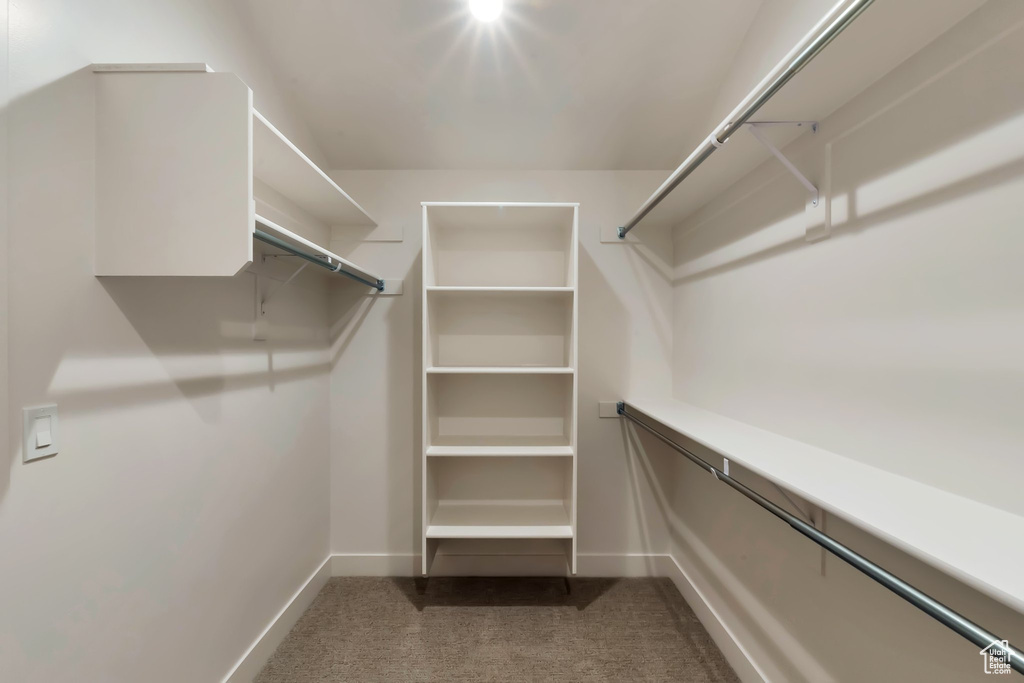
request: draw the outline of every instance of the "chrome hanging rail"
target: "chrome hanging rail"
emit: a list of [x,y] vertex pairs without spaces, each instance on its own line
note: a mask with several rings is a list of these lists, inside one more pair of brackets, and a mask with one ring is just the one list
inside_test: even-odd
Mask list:
[[673,440],[668,438],[627,411],[625,402],[618,402],[617,413],[631,421],[680,453],[722,482],[736,490],[789,525],[795,530],[835,555],[883,586],[979,647],[984,648],[991,646],[996,649],[1006,651],[1012,669],[1024,675],[1024,652],[1008,643],[1006,648],[1002,644],[1004,640],[973,622],[874,563],[792,514],[712,465]]
[[720,147],[790,80],[863,12],[875,0],[855,0],[816,35],[805,38],[805,45],[795,54],[776,66],[774,71],[777,75],[765,79],[686,159],[624,225],[618,228],[618,236],[621,240],[685,179]]
[[[257,216],[256,221],[257,228],[253,233],[254,238],[280,249],[314,264],[340,274],[362,284],[373,288],[380,292],[384,291],[385,285],[384,280],[360,268],[354,264],[334,254],[327,252],[313,243],[264,218]],[[307,253],[290,243],[276,236],[258,229],[264,227],[286,236],[293,240],[322,252],[321,255]]]

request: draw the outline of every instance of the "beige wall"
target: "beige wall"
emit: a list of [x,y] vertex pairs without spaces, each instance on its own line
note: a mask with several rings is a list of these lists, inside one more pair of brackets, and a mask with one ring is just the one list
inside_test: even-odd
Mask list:
[[[799,167],[829,182],[832,238],[807,243],[804,190],[775,162],[766,163],[675,230],[673,392],[678,399],[1016,513],[1024,513],[1018,483],[1024,474],[1021,378],[1024,329],[1021,212],[1024,173],[1024,4],[994,0],[823,122],[818,136],[804,136],[786,150]],[[777,680],[983,680],[977,649],[831,557],[821,577],[819,549],[646,438],[647,454],[671,522],[676,559],[690,570],[754,655]],[[828,532],[989,628],[1018,642],[1024,641],[1024,617],[839,521],[829,519]],[[763,490],[771,490],[749,474],[740,474]]]
[[[363,244],[349,254],[388,277],[405,277],[405,295],[373,301],[348,299],[341,289],[334,304],[332,391],[332,552],[346,554],[381,554],[406,558],[419,552],[420,381],[421,201],[547,201],[580,202],[579,423],[579,546],[581,571],[587,570],[587,554],[619,556],[630,553],[662,553],[668,548],[663,523],[641,481],[631,477],[617,420],[598,419],[598,400],[618,400],[632,389],[667,396],[670,391],[671,326],[670,243],[668,232],[649,234],[646,248],[599,242],[602,231],[611,233],[662,180],[665,172],[548,172],[344,171],[331,173],[383,225],[400,225],[404,242]],[[412,572],[412,560],[397,567]]]
[[[9,421],[8,321],[9,317],[8,306],[8,242],[9,238],[8,193],[9,176],[8,165],[8,118],[9,108],[8,49],[9,45],[8,32],[8,1],[0,2],[0,464],[5,463],[8,449]],[[4,488],[9,477],[5,468],[0,467],[0,491]]]
[[[16,681],[208,681],[221,679],[325,557],[328,549],[328,400],[326,297],[320,280],[287,289],[276,302],[270,342],[252,342],[253,280],[249,274],[227,279],[97,279],[92,276],[94,185],[92,62],[208,61],[216,70],[235,71],[255,90],[255,102],[280,129],[310,149],[303,125],[289,110],[228,3],[109,0],[29,0],[12,5],[10,149],[10,268],[10,429],[0,461],[0,679]],[[20,407],[50,402],[59,404],[62,444],[57,457],[22,464]]]

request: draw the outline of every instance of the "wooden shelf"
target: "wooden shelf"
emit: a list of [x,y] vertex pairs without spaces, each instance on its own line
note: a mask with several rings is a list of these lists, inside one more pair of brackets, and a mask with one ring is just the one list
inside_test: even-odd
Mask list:
[[426,368],[427,374],[559,374],[570,375],[574,373],[574,369],[570,367],[519,366],[439,366]]
[[564,505],[561,501],[518,504],[481,502],[477,503],[451,503],[440,501],[425,532],[428,539],[572,539],[573,529]]
[[432,445],[427,448],[426,453],[427,457],[561,457],[572,456],[574,452],[572,447],[567,445],[535,446],[495,446],[479,445],[457,446]]
[[257,111],[253,109],[253,172],[254,176],[318,219],[329,225],[356,226],[376,226],[376,222],[343,190],[323,171]]
[[626,400],[628,406],[720,454],[737,464],[796,494],[1020,612],[1024,612],[1024,548],[1007,540],[1024,537],[1024,517],[933,487],[888,471],[712,413],[682,402],[639,398]]

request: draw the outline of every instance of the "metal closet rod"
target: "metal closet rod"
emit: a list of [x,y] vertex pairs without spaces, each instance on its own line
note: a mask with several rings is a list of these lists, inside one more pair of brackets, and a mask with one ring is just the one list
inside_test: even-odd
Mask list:
[[621,240],[685,179],[720,147],[770,99],[864,11],[875,0],[855,0],[826,27],[814,37],[786,64],[777,66],[776,70],[783,69],[775,77],[747,96],[743,103],[702,142],[624,225],[618,228],[618,236]]
[[355,281],[380,291],[384,291],[384,281],[380,279],[372,281],[342,269],[345,265],[341,263],[336,265],[327,261],[326,257],[310,254],[275,236],[257,229],[253,232],[254,238],[280,249],[314,264],[340,274]]
[[[756,503],[820,546],[824,548],[977,646],[983,649],[997,642],[996,647],[1002,651],[1002,639],[973,622],[827,535],[726,474],[673,440],[667,437],[626,411],[626,403],[619,402],[617,408],[618,414],[628,419],[685,456],[692,462]],[[1010,666],[1018,673],[1024,674],[1024,652],[1009,644]]]

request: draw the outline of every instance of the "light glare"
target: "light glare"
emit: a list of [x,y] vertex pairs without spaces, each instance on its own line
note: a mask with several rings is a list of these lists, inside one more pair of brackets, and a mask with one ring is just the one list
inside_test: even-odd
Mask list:
[[469,0],[469,8],[474,17],[480,21],[485,22],[490,22],[498,18],[503,9],[503,0]]

